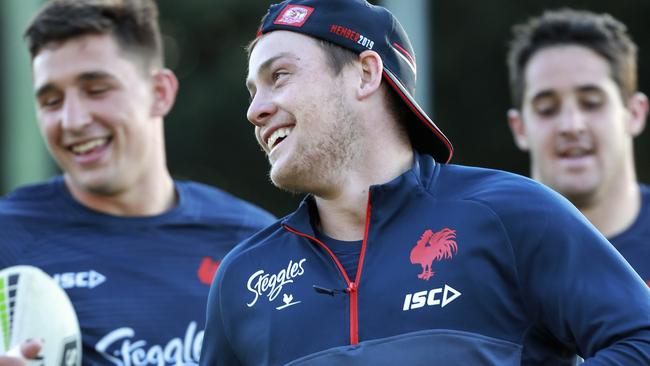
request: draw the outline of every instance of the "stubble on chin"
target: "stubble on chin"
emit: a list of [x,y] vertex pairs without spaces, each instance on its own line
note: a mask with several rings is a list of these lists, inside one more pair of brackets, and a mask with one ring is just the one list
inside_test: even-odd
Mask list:
[[340,97],[337,101],[334,112],[330,117],[333,123],[314,130],[304,129],[302,141],[296,141],[296,147],[291,157],[291,161],[276,170],[272,166],[269,175],[272,183],[277,187],[283,190],[294,193],[311,193],[317,196],[322,196],[335,187],[342,185],[346,177],[346,173],[354,164],[362,159],[363,149],[362,131],[357,119]]

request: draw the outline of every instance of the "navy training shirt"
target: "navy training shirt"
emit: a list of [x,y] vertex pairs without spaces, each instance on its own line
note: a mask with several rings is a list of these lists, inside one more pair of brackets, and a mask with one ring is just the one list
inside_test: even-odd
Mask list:
[[83,365],[197,365],[202,344],[205,309],[209,286],[223,256],[236,244],[273,221],[272,215],[250,204],[212,187],[190,182],[175,182],[179,202],[176,207],[158,216],[129,218],[107,215],[79,205],[68,192],[60,176],[47,182],[19,189],[0,201],[0,268],[20,264],[34,265],[49,273],[67,292],[77,313],[82,333]]

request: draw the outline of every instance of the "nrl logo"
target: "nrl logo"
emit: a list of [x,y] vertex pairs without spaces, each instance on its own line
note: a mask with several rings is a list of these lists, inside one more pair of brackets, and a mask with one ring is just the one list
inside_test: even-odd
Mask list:
[[311,14],[313,12],[314,8],[306,6],[296,5],[289,5],[282,11],[278,17],[274,22],[274,24],[286,25],[298,27],[302,26]]

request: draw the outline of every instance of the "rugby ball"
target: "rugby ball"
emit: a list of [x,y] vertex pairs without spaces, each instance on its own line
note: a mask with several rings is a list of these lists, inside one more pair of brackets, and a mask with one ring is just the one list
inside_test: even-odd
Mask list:
[[11,266],[0,271],[0,354],[16,355],[22,343],[30,339],[38,339],[42,341],[42,348],[38,356],[39,364],[46,366],[81,366],[81,335],[76,314],[68,297],[64,291],[51,277],[41,270],[32,266]]

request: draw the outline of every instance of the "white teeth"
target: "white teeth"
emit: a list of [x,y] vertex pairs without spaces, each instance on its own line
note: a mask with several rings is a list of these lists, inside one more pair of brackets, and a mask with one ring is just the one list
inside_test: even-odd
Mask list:
[[584,149],[580,148],[574,148],[566,151],[566,155],[569,157],[576,157],[580,156],[585,155],[586,151]]
[[578,150],[573,150],[569,151],[567,155],[570,157],[574,157],[582,155],[582,152]]
[[75,153],[82,154],[87,152],[95,148],[105,144],[109,140],[106,138],[98,138],[84,143],[75,145],[71,147],[71,150]]
[[284,138],[288,136],[291,132],[293,129],[293,127],[283,127],[285,128],[280,128],[274,131],[272,135],[269,138],[267,142],[267,147],[268,145],[269,149],[273,149],[277,140],[280,138]]

